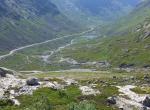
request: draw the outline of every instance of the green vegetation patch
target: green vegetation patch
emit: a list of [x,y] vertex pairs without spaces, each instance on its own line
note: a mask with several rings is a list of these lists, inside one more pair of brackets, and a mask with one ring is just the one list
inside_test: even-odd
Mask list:
[[79,103],[71,103],[69,106],[69,110],[97,110],[95,104],[92,103],[87,101],[84,101],[78,104]]
[[133,92],[140,94],[150,94],[150,87],[138,87],[131,89]]
[[[68,87],[67,87],[63,90],[56,90],[49,88],[41,88],[33,92],[33,95],[24,95],[17,97],[17,98],[21,104],[20,106],[14,106],[8,101],[0,101],[1,108],[0,110],[116,110],[116,108],[112,106],[108,106],[107,103],[107,98],[111,96],[113,96],[119,94],[118,90],[116,87],[107,85],[105,86],[101,83],[94,88],[95,89],[99,90],[101,94],[97,95],[98,96],[91,95],[87,96],[83,96],[80,91],[78,86],[72,85]],[[92,83],[96,80],[88,80]],[[83,83],[84,82],[83,80],[82,85],[86,84],[88,83]],[[53,80],[57,80],[59,79],[55,79]]]
[[[77,102],[76,97],[80,96],[81,94],[80,90],[75,86],[71,86],[69,87],[64,90],[55,90],[48,88],[43,88],[39,89],[32,94],[34,95],[23,95],[18,97],[19,102],[20,100],[21,105],[17,107],[13,106],[12,107],[9,103],[3,102],[1,101],[0,105],[6,105],[1,109],[4,110],[66,110],[68,104],[72,102]],[[61,109],[59,109],[60,107],[61,105]]]

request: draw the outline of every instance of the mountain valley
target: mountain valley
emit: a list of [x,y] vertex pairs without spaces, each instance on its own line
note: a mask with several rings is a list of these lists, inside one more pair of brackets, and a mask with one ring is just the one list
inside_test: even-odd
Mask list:
[[150,29],[150,0],[4,0],[0,2],[0,110],[150,110]]

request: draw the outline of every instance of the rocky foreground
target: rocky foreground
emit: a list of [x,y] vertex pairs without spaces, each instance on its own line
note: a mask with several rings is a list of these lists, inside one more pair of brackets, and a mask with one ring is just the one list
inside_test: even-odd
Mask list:
[[[56,90],[63,89],[67,86],[69,86],[73,84],[76,85],[78,85],[78,82],[72,79],[60,79],[65,82],[62,83],[64,84],[59,84],[58,82],[54,81],[50,81],[48,80],[50,79],[46,78],[41,81],[40,80],[36,78],[32,78],[24,79],[19,77],[15,75],[14,71],[6,69],[7,68],[0,68],[0,99],[10,99],[14,104],[15,105],[20,105],[19,101],[16,99],[14,98],[21,95],[32,95],[33,91],[37,90],[39,88],[43,88],[48,87]],[[83,95],[94,95],[99,94],[101,93],[97,90],[92,89],[91,86],[83,86],[79,85],[79,89],[82,91]]]
[[[87,85],[83,85],[77,81],[73,79],[69,79],[63,78],[56,80],[50,80],[50,78],[46,78],[48,77],[42,79],[32,78],[31,77],[26,79],[24,78],[19,77],[19,75],[17,72],[4,68],[0,68],[0,99],[3,100],[7,99],[9,100],[15,105],[19,106],[21,103],[17,99],[16,97],[23,95],[32,95],[34,91],[35,91],[40,88],[51,88],[55,90],[63,90],[67,87],[72,85],[76,85],[81,92],[83,96],[89,96],[91,95],[96,96],[101,94],[101,92],[98,88],[97,90],[98,83],[97,82],[89,83],[88,81]],[[136,88],[136,86],[130,85],[123,86],[119,86],[116,84],[111,84],[110,87],[113,86],[114,86],[119,89],[118,90],[119,94],[118,95],[114,94],[114,96],[111,96],[106,99],[107,104],[111,106],[114,106],[122,110],[134,110],[132,109],[141,110],[150,110],[150,99],[149,94],[138,94],[132,91],[131,89]],[[102,86],[107,86],[107,82],[102,82],[105,84]]]

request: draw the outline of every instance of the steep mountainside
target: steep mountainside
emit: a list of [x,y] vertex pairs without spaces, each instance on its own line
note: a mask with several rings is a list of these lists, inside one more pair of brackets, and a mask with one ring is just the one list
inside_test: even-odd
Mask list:
[[[77,5],[82,11],[86,11],[85,10],[90,14],[96,16],[101,16],[99,17],[103,20],[111,20],[117,18],[117,17],[123,15],[121,14],[125,14],[132,10],[138,2],[140,0],[131,0],[133,1],[129,0],[131,1],[127,0],[120,0],[122,1],[116,0],[100,0],[102,1],[96,0],[79,0],[77,1]],[[114,15],[118,15],[119,16],[114,16]],[[116,13],[113,13],[114,12]]]
[[131,11],[140,1],[138,0],[62,0],[53,0],[61,10],[62,11],[69,17],[73,19],[75,21],[82,23],[91,23],[89,24],[96,23],[103,23],[105,21],[109,21],[114,20],[121,16],[125,15]]
[[[132,12],[126,17],[122,19],[118,22],[102,28],[105,29],[105,36],[110,36],[102,39],[96,39],[92,41],[84,42],[78,44],[66,49],[61,53],[64,54],[64,57],[70,57],[76,60],[81,62],[94,61],[108,61],[113,66],[128,67],[132,66],[139,67],[150,67],[150,10],[150,1],[145,1],[137,6],[135,10]],[[82,51],[85,50],[84,52]]]
[[130,13],[128,14],[130,15],[121,18],[116,22],[112,23],[112,24],[105,27],[105,30],[103,29],[106,33],[104,34],[108,34],[113,35],[125,33],[131,30],[137,26],[139,24],[145,21],[145,19],[150,17],[150,1],[148,0],[144,0],[146,1],[142,2],[135,7],[137,8],[133,8],[135,9]]
[[51,2],[51,0],[3,0],[1,1],[0,2],[0,51],[9,50],[14,48],[17,47],[32,43],[44,41],[44,40],[49,39],[55,38],[57,34],[63,34],[76,31],[77,30],[77,26],[71,22],[68,18],[63,15],[56,6],[56,5]]

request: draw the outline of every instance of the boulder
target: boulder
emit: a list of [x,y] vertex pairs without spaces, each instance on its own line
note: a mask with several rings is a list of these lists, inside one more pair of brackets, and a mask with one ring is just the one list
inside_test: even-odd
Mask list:
[[108,62],[106,61],[99,61],[101,62],[96,62],[96,67],[99,68],[108,68],[112,65]]
[[7,75],[6,71],[4,71],[1,67],[0,69],[0,77],[6,77],[6,73]]
[[20,102],[16,99],[10,99],[10,100],[13,104],[14,105],[19,106],[20,104]]
[[142,109],[143,110],[148,110],[147,107],[144,106]]
[[117,79],[117,76],[113,76],[113,79]]
[[122,106],[118,108],[120,109],[118,110],[124,110],[124,107]]
[[148,74],[146,74],[145,76],[144,74],[144,79],[149,79],[150,78]]
[[130,76],[131,81],[132,80],[133,80],[137,79],[133,76]]
[[26,83],[27,85],[31,86],[35,86],[39,85],[39,80],[36,78],[31,78],[27,80]]
[[144,39],[145,39],[149,37],[150,37],[150,31],[148,29],[146,32],[145,30],[145,34],[143,38]]
[[107,99],[107,103],[112,105],[116,104],[116,98],[114,97],[108,97]]
[[55,81],[53,82],[45,82],[45,85],[44,83],[43,87],[47,87],[51,88],[55,90],[60,90],[64,89],[64,85],[58,84],[59,83]]
[[144,46],[145,49],[149,49],[150,48],[150,44]]
[[78,84],[78,82],[72,79],[69,79],[65,80],[65,81],[68,86],[70,85],[74,85]]
[[147,64],[147,65],[142,66],[147,69],[150,68],[150,65]]
[[146,97],[144,101],[143,100],[143,105],[147,107],[150,107],[150,97]]
[[82,91],[83,96],[84,95],[94,95],[97,96],[95,95],[100,94],[100,91],[98,90],[96,90],[90,87],[86,86],[82,86],[78,88]]

